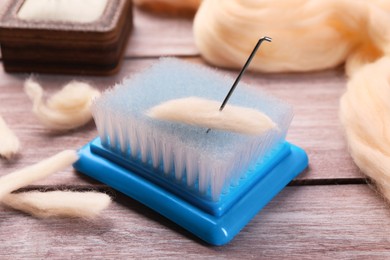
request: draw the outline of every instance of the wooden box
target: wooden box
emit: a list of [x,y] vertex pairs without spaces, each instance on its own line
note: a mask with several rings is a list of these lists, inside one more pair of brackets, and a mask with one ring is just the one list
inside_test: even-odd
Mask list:
[[0,42],[4,67],[6,72],[36,72],[51,73],[107,75],[115,73],[119,70],[130,33],[133,25],[132,0],[109,0],[101,16],[96,21],[88,23],[36,21],[18,19],[17,14],[25,0],[11,0],[0,16]]

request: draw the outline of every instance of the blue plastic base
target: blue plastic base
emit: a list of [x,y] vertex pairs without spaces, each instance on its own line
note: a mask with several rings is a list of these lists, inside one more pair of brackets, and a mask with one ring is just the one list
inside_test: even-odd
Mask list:
[[257,164],[253,170],[246,173],[244,178],[239,179],[235,184],[229,188],[229,191],[221,194],[218,201],[213,201],[210,194],[207,195],[200,193],[195,183],[190,189],[187,185],[182,185],[185,183],[185,176],[181,181],[177,181],[173,172],[169,174],[165,174],[161,165],[157,168],[153,167],[151,161],[143,163],[139,160],[128,160],[128,155],[124,157],[120,151],[113,152],[113,151],[104,147],[99,137],[89,143],[90,148],[92,153],[107,159],[115,164],[135,173],[141,177],[153,183],[171,193],[178,196],[192,205],[214,216],[221,216],[233,205],[252,188],[252,186],[256,183],[291,152],[290,144],[285,142],[272,149],[267,156],[263,158],[262,162]]
[[191,204],[165,189],[122,167],[96,154],[92,153],[90,143],[79,150],[80,159],[74,165],[75,169],[97,180],[102,182],[127,195],[137,200],[168,218],[210,244],[217,245],[222,245],[227,243],[278,193],[294,178],[308,166],[308,159],[306,153],[300,148],[291,144],[286,143],[290,148],[291,152],[289,153],[272,168],[253,184],[249,190],[228,209],[220,216],[214,216]]

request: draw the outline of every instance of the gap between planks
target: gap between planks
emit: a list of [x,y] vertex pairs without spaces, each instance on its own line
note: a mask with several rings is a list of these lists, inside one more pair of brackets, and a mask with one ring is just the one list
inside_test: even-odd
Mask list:
[[[25,192],[38,190],[40,191],[47,192],[56,190],[67,191],[77,191],[81,192],[94,191],[106,193],[115,199],[117,193],[121,193],[108,186],[100,183],[98,184],[89,184],[67,185],[63,184],[57,185],[29,185],[15,191],[16,193],[21,192]],[[288,187],[299,186],[329,186],[338,185],[336,186],[345,185],[374,185],[369,179],[363,178],[340,178],[338,179],[296,179],[292,181],[287,185]]]

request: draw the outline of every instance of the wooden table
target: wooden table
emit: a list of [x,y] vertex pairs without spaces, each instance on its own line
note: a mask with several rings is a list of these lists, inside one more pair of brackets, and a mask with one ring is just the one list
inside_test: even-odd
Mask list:
[[[36,219],[22,213],[5,208],[0,208],[0,259],[37,258],[84,259],[93,258],[196,258],[242,258],[294,258],[298,259],[329,258],[381,258],[390,257],[390,210],[381,197],[370,187],[349,156],[338,117],[339,99],[345,89],[346,79],[342,68],[332,70],[303,74],[273,74],[247,73],[242,81],[255,85],[292,104],[295,109],[295,117],[288,136],[288,140],[304,148],[310,157],[310,168],[287,187],[249,223],[231,243],[220,248],[207,245],[175,224],[137,202],[75,172],[70,168],[35,184],[28,189],[48,189],[59,188],[77,190],[87,190],[94,189],[107,190],[116,200],[98,219],[92,221],[69,219]],[[204,63],[194,45],[190,19],[160,17],[136,10],[134,32],[128,46],[123,67],[119,74],[111,77],[82,77],[51,75],[34,75],[50,94],[72,79],[84,80],[102,89],[111,86],[126,76],[141,71],[162,56],[170,55],[180,57],[191,62]],[[0,113],[20,138],[23,148],[17,159],[10,162],[0,160],[0,175],[6,174],[68,148],[77,149],[96,135],[95,125],[91,123],[80,129],[63,134],[54,134],[44,129],[32,114],[31,103],[23,91],[23,82],[30,75],[22,74],[6,74],[0,66]],[[238,71],[219,70],[234,77]]]

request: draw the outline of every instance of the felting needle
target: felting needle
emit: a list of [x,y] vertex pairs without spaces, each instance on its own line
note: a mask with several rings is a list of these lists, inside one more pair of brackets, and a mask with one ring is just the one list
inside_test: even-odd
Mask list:
[[[272,42],[272,38],[266,36],[261,38],[260,38],[252,51],[246,62],[242,68],[239,74],[233,84],[227,95],[223,101],[219,109],[219,111],[222,111],[228,101],[230,97],[231,96],[246,70],[255,55],[261,44],[264,40],[270,42]],[[211,130],[210,128],[205,132],[207,133]]]

